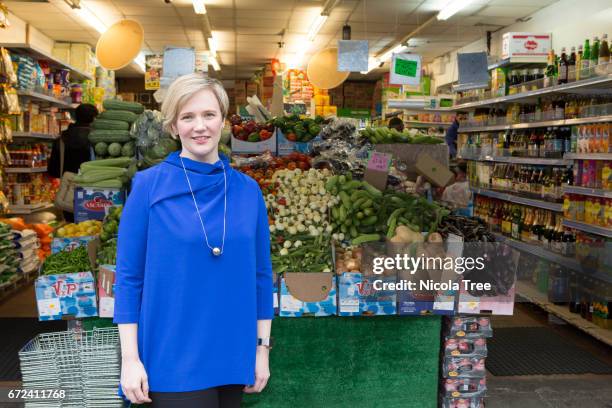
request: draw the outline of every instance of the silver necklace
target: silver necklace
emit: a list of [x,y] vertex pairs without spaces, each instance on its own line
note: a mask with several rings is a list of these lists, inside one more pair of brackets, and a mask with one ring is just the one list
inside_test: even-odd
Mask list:
[[208,237],[206,231],[203,220],[200,214],[193,190],[192,189],[189,178],[187,174],[185,166],[181,156],[179,155],[188,185],[193,199],[194,205],[196,209],[196,214],[198,215],[205,238],[206,244],[211,251],[214,256],[219,256],[223,253],[226,230],[226,220],[227,198],[227,186],[226,173],[223,161],[221,160],[222,168],[223,166],[224,184],[224,205],[223,228],[223,236],[222,241],[221,248],[217,247],[211,247],[208,241]]

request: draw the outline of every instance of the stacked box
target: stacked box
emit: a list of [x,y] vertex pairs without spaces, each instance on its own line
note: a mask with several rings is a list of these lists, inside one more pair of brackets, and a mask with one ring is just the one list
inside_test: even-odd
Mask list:
[[442,361],[441,406],[445,408],[455,408],[459,407],[480,408],[484,407],[484,398],[486,394],[486,377],[485,360],[487,356],[486,339],[493,336],[489,317],[459,316],[446,319],[444,330],[445,337]]
[[336,289],[336,280],[334,274],[327,272],[285,272],[281,278],[279,287],[280,297],[280,308],[279,315],[282,317],[328,316],[337,314]]
[[252,81],[248,81],[246,85],[246,96],[249,97],[256,95],[258,95],[258,85],[257,83]]
[[235,104],[241,106],[246,105],[247,101],[246,99],[247,95],[247,81],[245,80],[236,80],[235,83],[234,91],[235,95]]
[[40,321],[57,320],[62,320],[70,317],[79,318],[97,316],[98,312],[96,298],[94,277],[90,271],[74,273],[41,276],[35,280],[35,288],[38,311]]
[[89,44],[79,43],[74,43],[70,45],[70,58],[71,66],[82,72],[95,76],[95,57]]
[[62,43],[56,42],[53,47],[52,52],[53,57],[54,57],[68,65],[70,65],[70,43]]

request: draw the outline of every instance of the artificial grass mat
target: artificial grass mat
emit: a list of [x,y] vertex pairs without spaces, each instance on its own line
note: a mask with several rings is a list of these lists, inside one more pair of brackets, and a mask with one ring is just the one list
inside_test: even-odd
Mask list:
[[375,316],[369,317],[281,318],[276,318],[272,325],[272,333],[276,343],[270,355],[271,378],[265,390],[260,394],[245,395],[242,407],[272,408],[331,407],[367,408],[372,407],[437,408],[438,392],[440,334],[441,320],[439,316],[416,317]]

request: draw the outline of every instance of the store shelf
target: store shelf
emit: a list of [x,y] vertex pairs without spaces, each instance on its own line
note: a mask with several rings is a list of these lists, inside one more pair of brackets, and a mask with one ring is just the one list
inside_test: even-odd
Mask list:
[[585,232],[592,233],[598,235],[604,236],[612,239],[612,229],[604,227],[598,226],[576,221],[564,219],[563,224],[565,227],[572,228]]
[[412,121],[404,121],[404,123],[405,127],[410,128],[420,128],[441,127],[448,127],[452,124],[451,123],[445,122],[432,122]]
[[523,61],[519,58],[507,58],[488,65],[488,70],[492,70],[494,69],[512,66],[512,68],[520,69],[521,68],[542,68],[546,67],[547,63],[545,62],[531,62]]
[[443,112],[454,112],[456,109],[453,107],[440,107],[436,108],[426,107],[424,103],[423,106],[415,106],[414,102],[409,99],[393,99],[387,101],[387,105],[389,109],[402,109],[412,111],[420,111]]
[[59,138],[59,135],[53,135],[41,133],[27,132],[13,132],[12,134],[13,138],[28,138],[48,140],[55,140]]
[[612,153],[564,153],[564,159],[573,160],[612,160]]
[[53,203],[43,203],[41,204],[19,205],[10,205],[8,209],[8,214],[21,215],[26,215],[45,210],[49,209],[54,207]]
[[6,173],[42,173],[47,172],[47,167],[26,168],[12,168],[8,167],[10,168],[5,168]]
[[522,252],[528,253],[538,257],[557,264],[572,270],[583,275],[587,276],[612,284],[612,275],[607,274],[599,271],[583,268],[579,261],[575,258],[564,256],[547,249],[539,245],[527,243],[510,238],[498,233],[493,233],[497,241],[504,242],[508,245]]
[[572,186],[564,186],[564,193],[577,194],[587,195],[592,196],[607,198],[612,198],[612,191],[608,190],[588,188],[584,187]]
[[498,104],[515,102],[532,99],[543,96],[571,92],[583,88],[587,88],[597,86],[607,87],[612,86],[612,74],[605,75],[564,84],[552,86],[536,90],[498,97],[460,104],[453,106],[452,110],[457,110],[470,109]]
[[548,301],[547,296],[539,292],[533,285],[523,281],[516,281],[516,291],[518,295],[539,306],[543,309],[549,312],[606,344],[612,346],[612,330],[607,330],[596,325],[584,319],[579,315],[570,312],[567,306],[556,305]]
[[572,160],[531,157],[498,156],[485,156],[465,154],[461,154],[460,158],[466,160],[494,162],[506,163],[523,164],[540,165],[563,166],[574,164]]
[[476,188],[471,188],[473,193],[494,198],[519,204],[521,204],[544,209],[557,212],[563,212],[563,205],[559,203],[555,203],[539,200],[526,198],[509,194],[486,189]]
[[496,125],[486,126],[468,126],[459,128],[459,133],[485,132],[506,130],[515,129],[522,129],[546,127],[567,126],[583,124],[612,122],[612,115],[605,115],[603,116],[556,120],[533,122],[529,122],[513,124]]
[[67,103],[63,101],[52,96],[47,95],[42,93],[32,91],[18,90],[18,95],[20,96],[27,97],[33,99],[50,103],[59,107],[69,109],[73,109],[73,103]]
[[32,45],[21,43],[0,43],[0,47],[4,47],[12,51],[38,59],[48,61],[50,66],[54,68],[70,70],[71,71],[70,76],[71,81],[93,80],[92,76],[77,69],[63,62],[46,52],[31,46]]

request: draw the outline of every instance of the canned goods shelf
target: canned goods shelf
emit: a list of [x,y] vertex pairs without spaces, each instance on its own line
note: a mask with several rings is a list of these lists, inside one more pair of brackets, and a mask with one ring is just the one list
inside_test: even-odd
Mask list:
[[565,227],[572,228],[586,232],[604,236],[612,239],[612,229],[595,225],[587,224],[587,223],[570,220],[564,219],[563,224]]
[[573,186],[564,186],[564,193],[586,195],[607,198],[612,198],[612,191],[608,190],[589,188],[585,187]]
[[48,171],[46,166],[44,167],[23,168],[5,168],[6,173],[41,173],[46,172]]

